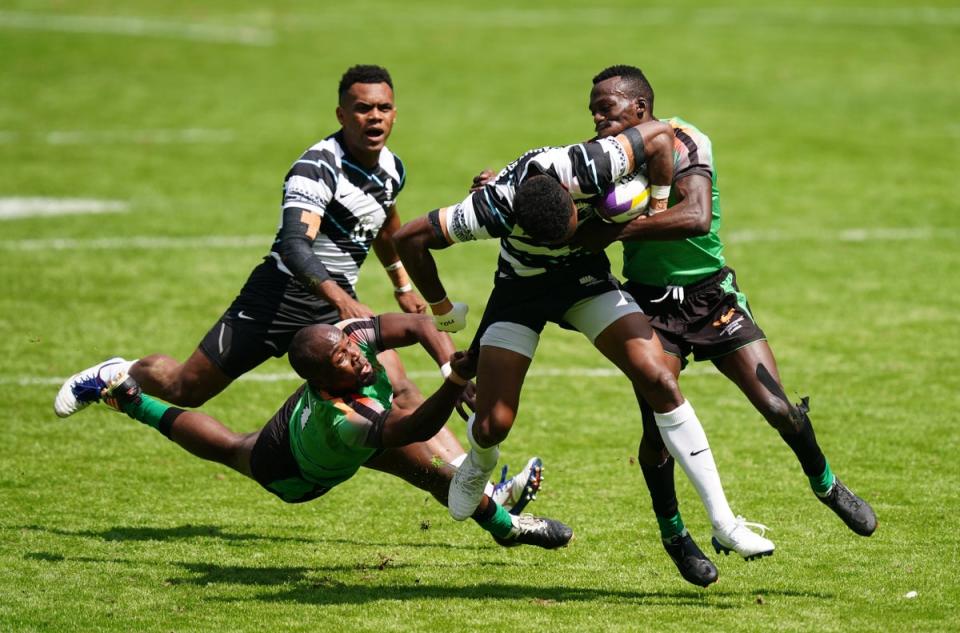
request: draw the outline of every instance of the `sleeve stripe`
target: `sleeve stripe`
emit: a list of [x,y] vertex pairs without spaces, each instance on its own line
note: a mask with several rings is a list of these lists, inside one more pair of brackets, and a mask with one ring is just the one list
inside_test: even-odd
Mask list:
[[692,164],[699,164],[698,150],[698,146],[692,137],[682,130],[676,127],[674,130],[676,138],[682,142],[686,147],[689,155],[689,162]]

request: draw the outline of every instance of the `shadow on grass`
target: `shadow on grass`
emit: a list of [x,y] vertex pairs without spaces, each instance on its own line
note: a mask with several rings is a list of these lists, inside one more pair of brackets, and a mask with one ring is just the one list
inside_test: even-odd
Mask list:
[[259,541],[308,543],[320,545],[344,545],[366,547],[399,548],[405,547],[468,550],[480,550],[489,549],[488,545],[464,544],[454,544],[436,541],[408,541],[376,542],[359,539],[295,537],[253,533],[244,533],[224,531],[220,526],[187,524],[180,526],[167,528],[143,526],[118,526],[102,530],[73,530],[37,525],[13,526],[9,529],[40,531],[61,536],[96,538],[106,541],[129,542],[144,541],[168,541],[182,539],[205,538],[214,538],[226,541]]
[[[278,592],[261,592],[253,598],[266,603],[295,603],[315,605],[363,604],[386,600],[520,600],[545,606],[565,602],[632,602],[645,605],[686,606],[712,610],[740,609],[753,602],[755,596],[831,600],[836,597],[831,593],[788,589],[756,588],[740,591],[728,591],[714,587],[704,590],[680,588],[675,591],[651,591],[570,586],[544,586],[532,581],[530,585],[487,583],[466,586],[436,585],[422,582],[419,578],[405,584],[382,584],[394,580],[387,572],[397,569],[422,569],[426,574],[439,567],[462,566],[454,563],[425,565],[394,562],[390,557],[378,553],[367,562],[310,567],[300,566],[262,567],[208,563],[169,562],[186,571],[188,576],[168,578],[164,584],[207,587],[214,585],[239,585],[267,587],[288,587]],[[45,552],[30,552],[25,558],[53,563],[74,562],[82,563],[143,565],[152,563],[138,559],[71,557]],[[472,562],[471,566],[513,566],[509,561]],[[224,602],[246,601],[250,597],[232,598],[221,595],[207,599]],[[359,572],[361,581],[354,581]]]
[[37,525],[22,526],[16,529],[34,530],[64,536],[97,538],[107,541],[163,541],[206,537],[229,541],[251,541],[255,540],[286,541],[305,543],[313,541],[303,537],[271,536],[253,533],[225,532],[220,526],[186,524],[181,526],[167,528],[143,526],[118,526],[102,530],[69,530]]

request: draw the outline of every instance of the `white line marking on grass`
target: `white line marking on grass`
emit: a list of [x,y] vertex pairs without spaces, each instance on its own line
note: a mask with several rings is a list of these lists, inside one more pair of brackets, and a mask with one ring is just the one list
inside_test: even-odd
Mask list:
[[179,129],[106,130],[57,130],[44,133],[25,133],[14,131],[0,131],[0,144],[41,143],[61,146],[65,145],[118,144],[152,144],[156,145],[167,144],[220,144],[233,142],[235,138],[234,132],[229,130],[218,130],[199,128]]
[[[764,25],[793,28],[806,26],[823,27],[907,27],[914,26],[951,27],[960,25],[960,7],[926,7],[881,8],[861,7],[779,7],[757,8],[723,7],[694,9],[652,8],[619,9],[599,7],[575,9],[563,8],[542,8],[468,9],[449,6],[418,9],[413,7],[391,16],[391,20],[424,25],[463,25],[506,28],[541,28],[560,25],[587,26],[607,26],[625,21],[631,21],[649,26],[673,25],[679,23],[706,26],[739,26]],[[281,18],[286,29],[312,31],[327,28],[330,17],[313,14],[284,14]]]
[[139,37],[155,37],[213,43],[240,44],[250,46],[273,46],[275,39],[273,31],[255,27],[233,26],[218,24],[190,23],[132,16],[123,17],[105,16],[59,15],[52,13],[37,13],[0,11],[0,28],[104,35],[103,34]]
[[0,250],[21,251],[76,250],[106,250],[123,249],[146,250],[203,249],[225,249],[259,247],[266,248],[272,243],[273,236],[259,235],[255,236],[219,236],[197,237],[150,237],[146,236],[121,238],[57,239],[30,239],[10,241],[0,241]]
[[[0,240],[0,250],[11,251],[90,250],[105,250],[126,248],[142,250],[205,249],[229,249],[255,247],[265,248],[272,242],[274,235],[265,235],[185,237],[139,236],[108,238],[69,238]],[[797,241],[823,242],[828,241],[854,242],[877,241],[916,241],[938,239],[957,239],[960,235],[959,229],[926,227],[906,228],[854,228],[831,232],[814,232],[746,230],[730,231],[723,236],[724,241],[731,243]]]
[[[546,368],[534,368],[528,373],[528,378],[568,378],[623,377],[622,373],[614,367],[582,367]],[[0,376],[0,385],[37,386],[60,386],[68,377],[30,376]],[[244,375],[238,380],[246,382],[261,382],[265,383],[284,382],[298,382],[302,381],[293,371],[287,372],[256,372]],[[702,363],[690,367],[683,372],[681,377],[688,376],[722,375],[712,365]],[[439,370],[418,370],[408,372],[408,376],[415,379],[432,378],[439,378]]]
[[724,241],[734,243],[798,241],[839,241],[843,242],[931,240],[937,238],[957,238],[960,234],[958,229],[926,227],[914,227],[894,228],[877,227],[873,228],[853,228],[836,231],[807,231],[747,230],[731,231],[723,236]]
[[8,220],[32,217],[40,217],[83,214],[117,213],[127,211],[129,206],[123,201],[91,199],[70,198],[16,197],[0,198],[0,220]]

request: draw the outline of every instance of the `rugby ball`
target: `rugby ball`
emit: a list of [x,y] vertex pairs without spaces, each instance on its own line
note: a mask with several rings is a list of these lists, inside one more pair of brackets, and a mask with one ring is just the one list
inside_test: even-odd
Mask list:
[[598,215],[607,222],[620,223],[627,222],[644,213],[648,208],[650,200],[650,188],[645,174],[641,171],[637,171],[623,177],[611,186],[599,198],[596,208]]

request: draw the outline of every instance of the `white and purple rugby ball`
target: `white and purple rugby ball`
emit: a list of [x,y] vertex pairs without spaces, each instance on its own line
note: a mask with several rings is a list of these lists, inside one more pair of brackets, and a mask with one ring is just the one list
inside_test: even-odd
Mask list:
[[645,174],[639,170],[623,177],[609,188],[605,193],[601,195],[595,207],[598,215],[605,221],[615,223],[625,223],[642,214],[648,209],[650,198],[650,188]]

